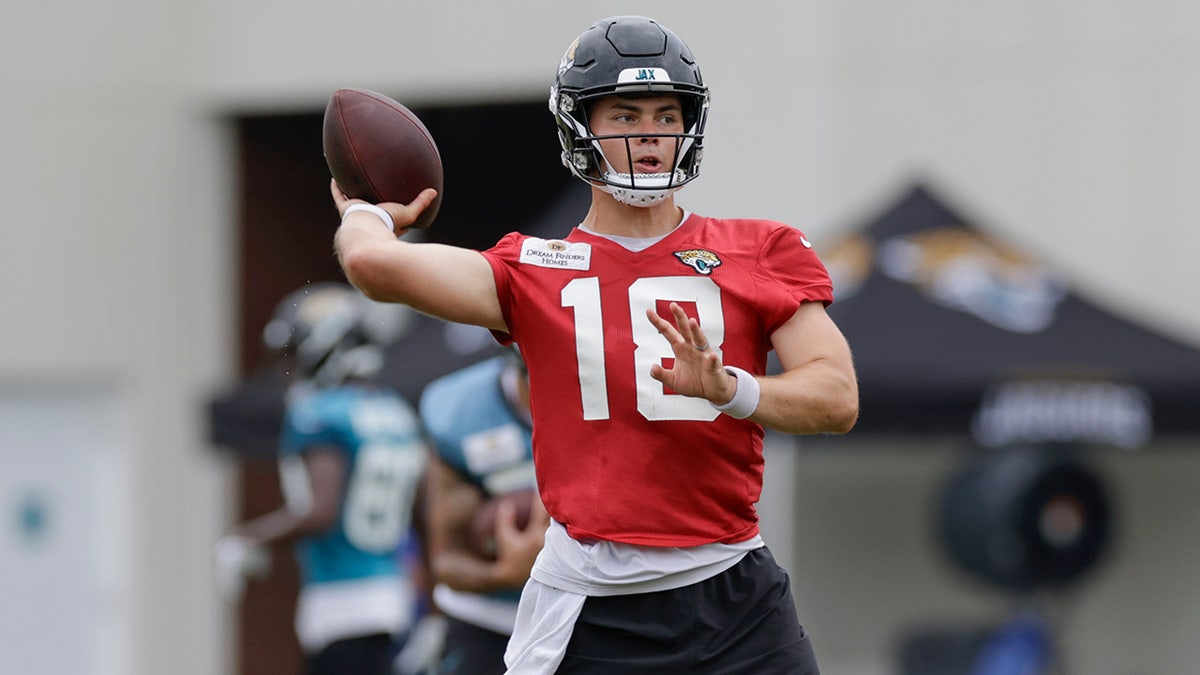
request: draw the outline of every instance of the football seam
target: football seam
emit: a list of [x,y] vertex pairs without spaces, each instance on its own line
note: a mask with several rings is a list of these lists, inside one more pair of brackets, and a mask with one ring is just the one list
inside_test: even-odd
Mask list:
[[[433,135],[422,125],[416,124],[412,117],[382,98],[363,92],[357,91],[353,94],[364,96],[380,103],[398,116],[415,131],[420,133],[421,141],[425,141],[425,147],[432,151],[433,159],[437,159],[439,174],[445,171],[442,161],[442,154],[438,149],[437,141],[433,141]],[[346,116],[341,105],[337,107],[337,116],[342,122],[343,136],[345,136],[355,163],[356,172],[367,180],[367,185],[371,187],[372,196],[377,199],[384,199],[371,175],[367,171],[360,158],[358,145],[354,144],[354,138],[349,135],[349,127],[346,123]],[[434,184],[429,186],[438,191],[438,197],[442,197],[442,189]]]
[[393,106],[390,101],[374,96],[369,96],[381,103],[390,110],[401,117],[410,127],[419,132],[428,149],[432,150],[432,155],[437,161],[438,168],[444,171],[441,155],[431,134],[415,113],[409,110],[407,114],[404,111]]
[[364,177],[371,191],[371,196],[377,200],[382,198],[382,196],[376,187],[373,179],[366,171],[360,157],[355,137],[349,133],[350,128],[344,112],[344,106],[338,105],[338,113],[342,128],[346,130],[345,136],[350,149],[351,154],[354,160],[355,168],[357,174]]

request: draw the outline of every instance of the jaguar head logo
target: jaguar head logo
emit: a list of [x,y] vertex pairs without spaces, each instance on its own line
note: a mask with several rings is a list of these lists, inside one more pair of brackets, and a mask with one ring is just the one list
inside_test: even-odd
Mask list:
[[711,274],[713,268],[720,266],[722,263],[721,259],[714,253],[710,251],[702,249],[691,249],[687,250],[674,252],[674,255],[683,263],[694,269],[698,273],[706,275]]

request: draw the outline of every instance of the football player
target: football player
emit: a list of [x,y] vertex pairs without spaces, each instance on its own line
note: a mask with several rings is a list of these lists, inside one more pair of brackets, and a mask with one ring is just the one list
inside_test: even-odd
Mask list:
[[217,543],[218,580],[228,597],[237,598],[245,576],[266,573],[268,547],[285,542],[293,543],[302,580],[295,615],[295,628],[306,657],[306,673],[390,673],[395,643],[412,626],[417,600],[412,575],[397,552],[411,535],[414,499],[429,452],[414,408],[396,393],[372,381],[383,364],[382,344],[388,341],[398,307],[375,304],[346,284],[318,283],[300,288],[284,298],[264,332],[264,342],[277,353],[291,378],[279,449],[280,476],[286,503],[274,511],[240,524]]
[[436,583],[432,598],[448,622],[438,672],[442,675],[499,675],[505,672],[503,655],[515,622],[519,595],[542,544],[549,519],[539,500],[534,499],[529,522],[523,530],[517,527],[515,511],[499,516],[493,542],[480,542],[474,526],[484,503],[499,496],[536,489],[532,453],[532,432],[529,408],[528,372],[515,344],[503,354],[441,377],[425,387],[418,409],[436,453],[429,465],[427,489],[428,538],[431,574]]
[[[858,389],[849,346],[824,309],[832,300],[831,280],[804,233],[783,223],[754,219],[716,219],[687,211],[676,202],[676,192],[699,176],[710,96],[693,53],[675,33],[646,16],[620,16],[600,20],[571,43],[557,69],[549,100],[567,169],[591,187],[591,206],[582,221],[552,241],[511,232],[486,252],[396,238],[435,197],[429,189],[409,204],[366,205],[330,188],[343,219],[334,239],[342,267],[355,285],[377,300],[403,303],[445,319],[488,327],[502,343],[518,341],[529,369],[535,467],[541,498],[552,520],[519,605],[517,622],[504,659],[512,672],[696,672],[817,673],[816,659],[791,597],[790,582],[761,538],[755,506],[762,489],[764,427],[795,434],[846,433],[858,418]],[[766,377],[767,353],[773,349],[783,369]]]

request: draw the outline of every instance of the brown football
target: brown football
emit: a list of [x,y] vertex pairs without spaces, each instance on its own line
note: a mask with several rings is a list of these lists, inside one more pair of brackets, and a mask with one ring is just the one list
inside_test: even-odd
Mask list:
[[487,558],[494,559],[496,555],[495,533],[497,514],[500,504],[505,501],[512,501],[515,506],[516,526],[523,531],[528,526],[535,498],[539,500],[538,491],[534,488],[496,496],[484,502],[476,512],[471,525],[471,538],[476,548],[476,552]]
[[443,187],[443,165],[434,139],[420,119],[404,105],[378,92],[356,88],[340,88],[333,93],[326,107],[323,124],[323,152],[332,176],[347,196],[373,203],[387,202],[410,203],[423,189],[431,187],[438,191],[438,196],[413,224],[413,228],[428,228],[435,219],[441,203]]

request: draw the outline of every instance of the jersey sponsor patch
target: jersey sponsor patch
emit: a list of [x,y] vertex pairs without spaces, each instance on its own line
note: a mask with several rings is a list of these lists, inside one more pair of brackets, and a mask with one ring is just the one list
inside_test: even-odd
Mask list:
[[674,252],[674,255],[683,263],[701,274],[707,275],[711,274],[713,268],[720,266],[722,263],[721,259],[713,252],[703,249],[691,249],[687,250]]
[[519,427],[515,424],[508,424],[465,436],[462,441],[462,448],[468,469],[473,473],[483,475],[502,467],[522,461],[526,455],[526,446]]
[[524,264],[530,264],[543,267],[576,270],[590,270],[591,250],[591,245],[583,242],[568,242],[561,240],[547,240],[529,236],[522,244],[520,262]]
[[499,470],[488,474],[483,477],[483,484],[488,493],[493,495],[506,494],[526,489],[533,489],[537,487],[534,463],[530,460],[520,464]]

